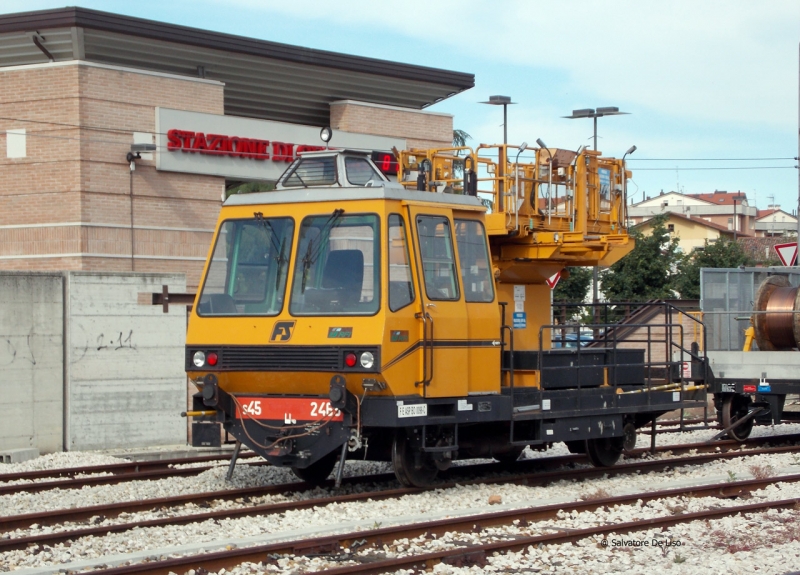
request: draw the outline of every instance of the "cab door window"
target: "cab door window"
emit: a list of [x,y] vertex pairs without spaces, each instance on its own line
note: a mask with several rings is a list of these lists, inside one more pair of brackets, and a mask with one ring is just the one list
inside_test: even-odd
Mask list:
[[489,253],[486,238],[485,230],[481,222],[473,220],[461,220],[455,219],[456,238],[465,302],[492,302],[494,298],[494,287],[491,273]]
[[444,217],[418,215],[416,220],[426,293],[429,300],[450,300],[454,301],[459,299],[459,292],[450,226],[448,219]]
[[409,254],[405,226],[401,217],[396,214],[390,214],[388,221],[389,283],[389,309],[394,312],[410,304],[414,299],[414,292],[409,261]]

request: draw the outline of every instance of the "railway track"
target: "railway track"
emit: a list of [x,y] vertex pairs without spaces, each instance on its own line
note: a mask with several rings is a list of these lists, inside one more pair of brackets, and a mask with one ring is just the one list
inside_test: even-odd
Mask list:
[[[50,546],[88,536],[98,536],[135,529],[194,523],[210,520],[232,519],[241,517],[264,516],[337,503],[351,503],[395,498],[425,491],[421,489],[393,488],[349,494],[332,493],[328,496],[266,504],[244,505],[240,507],[169,516],[140,521],[106,524],[105,519],[121,513],[173,507],[186,503],[188,498],[195,503],[206,503],[213,499],[239,498],[268,493],[281,494],[300,491],[308,485],[294,483],[220,493],[216,492],[199,494],[184,498],[173,498],[58,511],[52,512],[0,517],[0,530],[27,529],[33,525],[55,525],[60,523],[89,520],[89,525],[51,533],[0,538],[0,552],[36,546]],[[518,483],[530,486],[540,486],[563,480],[583,481],[599,477],[637,474],[702,464],[719,459],[733,459],[755,455],[789,453],[800,450],[800,445],[718,452],[716,450],[704,454],[657,460],[641,460],[609,468],[596,468],[592,467],[569,469],[556,465],[557,459],[575,461],[579,457],[554,458],[541,466],[542,460],[520,461],[513,471],[502,475],[473,477],[499,469],[499,464],[485,464],[453,469],[445,478],[445,483],[437,484],[435,488],[440,489],[461,485]],[[393,475],[348,477],[349,484],[367,480],[393,484]],[[684,453],[697,450],[700,443],[684,446]],[[559,468],[553,471],[542,471],[542,467]],[[635,455],[644,456],[644,450],[640,450]]]
[[[231,455],[206,455],[202,456],[170,458],[142,461],[122,460],[117,464],[97,465],[80,467],[47,469],[5,474],[0,474],[0,484],[12,481],[66,478],[73,478],[79,475],[87,475],[103,473],[108,473],[116,475],[123,474],[133,474],[156,470],[170,469],[177,465],[181,465],[229,461]],[[239,460],[253,458],[257,455],[250,451],[246,451],[239,454]]]
[[555,532],[535,535],[515,536],[478,545],[454,546],[434,551],[381,559],[383,543],[423,539],[430,542],[448,533],[481,531],[491,527],[533,523],[556,519],[560,513],[572,514],[675,497],[703,497],[736,498],[775,483],[795,483],[800,481],[800,473],[790,476],[740,481],[692,487],[688,494],[686,488],[637,493],[613,497],[606,497],[570,503],[519,508],[492,513],[477,514],[353,532],[308,540],[304,539],[146,562],[106,569],[109,575],[138,574],[167,574],[191,569],[213,571],[232,568],[246,562],[264,565],[280,556],[324,556],[348,566],[323,568],[327,574],[334,575],[394,572],[401,569],[429,570],[435,563],[444,562],[458,565],[485,564],[487,557],[495,553],[505,553],[543,544],[567,543],[587,538],[664,528],[687,522],[716,519],[741,514],[766,511],[772,509],[790,509],[800,504],[800,497],[710,508],[698,512],[673,514],[623,522],[614,522],[583,529],[547,529]]
[[[156,480],[171,477],[198,475],[217,466],[213,465],[205,465],[189,467],[175,467],[175,465],[210,462],[226,462],[225,456],[204,456],[188,460],[181,458],[165,460],[141,462],[124,462],[117,465],[57,469],[10,474],[0,474],[0,496],[23,492],[32,493],[55,489],[80,489],[87,486],[110,485],[135,480]],[[800,442],[800,434],[752,438],[745,444],[756,445],[777,441],[791,441]],[[713,449],[702,443],[677,446],[665,446],[657,447],[657,451],[679,451],[685,453],[689,449],[704,450]],[[268,464],[252,453],[248,452],[239,456],[253,461],[238,463],[259,466]],[[713,443],[721,449],[738,448],[741,444],[734,441],[724,440]],[[632,455],[641,454],[647,450],[641,449],[633,450]],[[550,458],[535,459],[545,464]],[[35,481],[52,477],[53,481]],[[559,462],[570,460],[558,457]],[[571,460],[583,459],[581,455]],[[111,473],[107,475],[98,475],[101,473]],[[14,481],[25,481],[20,484]],[[246,492],[245,496],[253,494]],[[64,479],[54,479],[60,477]]]
[[[65,489],[79,489],[87,486],[116,484],[133,480],[161,479],[168,477],[197,475],[220,465],[198,465],[190,467],[174,467],[207,462],[218,462],[222,465],[231,458],[224,456],[202,456],[189,459],[181,458],[140,462],[127,462],[102,466],[93,466],[33,471],[13,474],[0,474],[0,496],[21,492],[28,492],[32,493],[56,488]],[[250,451],[239,456],[239,464],[252,465],[267,465],[267,463]],[[36,481],[39,479],[52,479],[49,481]],[[253,459],[253,461],[241,461],[241,459]]]
[[[312,489],[310,485],[300,482],[223,490],[141,500],[119,502],[106,505],[98,505],[82,508],[70,508],[30,514],[0,516],[0,532],[23,528],[34,524],[53,525],[69,521],[82,521],[101,516],[111,518],[126,513],[139,513],[165,508],[174,508],[191,504],[203,507],[215,501],[226,501],[270,495],[280,495]],[[571,464],[586,462],[586,456],[577,454],[524,460],[508,465],[494,463],[455,467],[443,475],[443,480],[454,479],[470,474],[481,475],[504,470],[508,471],[540,473],[544,471],[558,469]],[[670,452],[674,455],[697,453],[712,453],[741,450],[745,446],[757,446],[779,442],[788,443],[800,443],[800,434],[752,438],[745,444],[730,440],[718,441],[712,444],[700,443],[660,446],[656,448],[656,453]],[[344,478],[344,484],[365,483],[390,483],[394,481],[394,474],[384,474]],[[645,457],[651,450],[641,448],[626,454],[630,458]],[[139,480],[145,478],[141,475],[132,476],[122,475],[129,480]],[[597,469],[601,475],[617,467]],[[19,486],[18,492],[26,491],[27,483]],[[333,487],[333,482],[329,481],[322,486],[329,488]],[[58,483],[55,488],[63,488]]]

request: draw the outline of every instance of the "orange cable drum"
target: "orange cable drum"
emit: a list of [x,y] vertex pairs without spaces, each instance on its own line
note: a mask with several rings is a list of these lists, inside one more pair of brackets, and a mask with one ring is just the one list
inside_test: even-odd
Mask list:
[[793,348],[798,347],[794,334],[794,308],[798,287],[777,287],[771,292],[766,308],[766,315],[764,327],[764,331],[767,338],[776,348]]

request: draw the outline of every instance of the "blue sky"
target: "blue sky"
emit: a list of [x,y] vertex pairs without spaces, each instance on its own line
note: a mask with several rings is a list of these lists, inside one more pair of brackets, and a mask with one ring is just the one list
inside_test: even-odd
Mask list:
[[[510,95],[517,104],[509,108],[509,143],[544,141],[550,146],[574,149],[591,143],[592,121],[561,119],[574,109],[615,106],[632,114],[599,119],[599,150],[620,157],[633,143],[639,148],[628,163],[634,175],[628,192],[636,199],[676,189],[686,193],[741,190],[762,209],[774,200],[790,213],[798,204],[798,172],[794,158],[798,155],[798,80],[800,76],[800,2],[793,0],[592,1],[587,0],[537,1],[434,0],[393,3],[319,0],[266,1],[250,0],[138,0],[134,2],[82,0],[79,6],[205,29],[309,47],[473,73],[477,87],[434,106],[429,110],[454,114],[454,125],[472,135],[471,145],[502,141],[502,108],[478,104],[492,94]],[[3,0],[0,11],[5,13],[63,7],[62,3],[45,0]]]

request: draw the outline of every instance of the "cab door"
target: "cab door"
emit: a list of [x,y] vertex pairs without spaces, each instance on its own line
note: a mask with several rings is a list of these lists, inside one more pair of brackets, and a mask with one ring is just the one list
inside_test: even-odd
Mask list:
[[501,318],[497,303],[487,236],[481,214],[473,212],[454,212],[453,217],[455,236],[462,290],[468,324],[464,337],[468,339],[468,392],[474,394],[500,393],[500,332]]
[[422,381],[417,382],[423,386],[425,397],[443,397],[466,396],[468,391],[469,372],[468,365],[468,322],[464,297],[460,283],[460,276],[453,232],[454,228],[451,210],[424,206],[409,206],[409,221],[413,222],[417,266],[418,288],[421,295],[417,317],[420,322],[420,339],[422,344],[421,365]]

